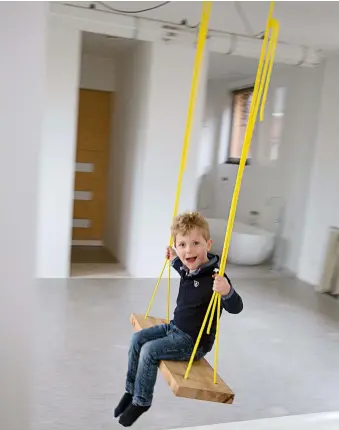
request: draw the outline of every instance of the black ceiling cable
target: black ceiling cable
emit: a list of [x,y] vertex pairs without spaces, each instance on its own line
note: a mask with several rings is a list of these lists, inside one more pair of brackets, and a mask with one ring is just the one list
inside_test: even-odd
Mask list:
[[[98,1],[96,3],[104,7],[113,12],[127,14],[135,14],[150,11],[165,6],[170,3],[172,2],[170,1],[166,1],[152,7],[140,10],[130,11],[117,9],[111,6],[104,2]],[[186,28],[195,29],[199,27],[200,22],[195,25],[189,25],[187,19],[183,19],[180,23],[179,25],[186,27]]]
[[[157,9],[167,5],[172,1],[166,1],[153,6],[148,8],[137,10],[123,10],[115,8],[109,5],[106,2],[98,1],[90,5],[92,9],[95,9],[95,3],[99,4],[108,10],[114,12],[124,14],[136,14],[145,12]],[[242,7],[238,1],[234,1],[235,6],[237,13],[238,11],[239,16],[247,30],[248,36],[263,39],[265,32],[266,31],[262,31],[256,34],[255,34],[247,17]],[[200,22],[195,25],[189,25],[187,19],[184,19],[178,24],[184,27],[191,29],[198,29]]]
[[132,10],[134,11],[128,10],[123,10],[117,9],[111,6],[104,2],[99,1],[95,2],[106,8],[114,12],[126,14],[134,14],[141,13],[157,9],[171,3],[170,1],[166,1],[151,7],[145,9],[137,10]]

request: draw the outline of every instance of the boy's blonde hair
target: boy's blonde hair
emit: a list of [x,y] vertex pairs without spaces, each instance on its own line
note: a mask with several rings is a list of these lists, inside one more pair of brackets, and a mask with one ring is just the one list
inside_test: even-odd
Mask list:
[[171,231],[172,236],[175,244],[177,234],[180,234],[184,236],[197,227],[200,230],[202,235],[207,242],[210,238],[210,230],[208,222],[206,220],[200,213],[194,211],[192,212],[186,212],[179,215],[175,218],[172,224]]

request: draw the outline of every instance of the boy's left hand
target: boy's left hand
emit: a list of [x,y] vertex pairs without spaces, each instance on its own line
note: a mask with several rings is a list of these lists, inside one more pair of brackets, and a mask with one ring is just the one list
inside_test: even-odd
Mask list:
[[218,293],[222,295],[223,296],[225,296],[230,293],[231,287],[227,280],[224,276],[216,275],[214,275],[214,277],[213,290]]

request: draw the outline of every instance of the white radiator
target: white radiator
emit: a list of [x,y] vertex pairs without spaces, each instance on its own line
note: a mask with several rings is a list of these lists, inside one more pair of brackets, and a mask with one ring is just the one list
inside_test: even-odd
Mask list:
[[331,227],[330,229],[329,236],[324,264],[323,272],[321,280],[317,290],[323,293],[328,293],[336,295],[339,295],[339,228]]

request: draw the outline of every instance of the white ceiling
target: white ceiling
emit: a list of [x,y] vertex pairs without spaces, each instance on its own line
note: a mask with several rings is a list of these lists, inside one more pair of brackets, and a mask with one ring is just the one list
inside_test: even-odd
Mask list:
[[[304,44],[310,46],[329,49],[339,49],[339,2],[300,2],[276,2],[275,16],[280,20],[281,29],[280,40],[299,45]],[[210,24],[210,28],[232,32],[247,34],[252,30],[255,34],[264,29],[269,2],[239,2],[242,10],[245,15],[245,23],[239,14],[233,1],[226,2],[214,2]],[[230,81],[246,79],[255,75],[257,67],[257,60],[233,56],[228,56],[211,52],[209,62],[209,79],[225,78]],[[201,2],[176,1],[158,9],[140,14],[142,16],[165,20],[178,23],[185,17],[190,25],[194,25],[199,21]],[[131,40],[114,38],[92,33],[83,33],[83,54],[105,57],[113,57],[129,47],[135,42]],[[118,9],[127,10],[138,10],[159,4],[159,2],[143,2],[127,1],[125,2],[104,2],[108,5]],[[88,7],[91,2],[76,2],[76,4]],[[103,9],[102,5],[96,3],[97,9]]]
[[240,80],[244,79],[251,78],[256,75],[256,73],[258,66],[258,60],[243,57],[235,56],[228,56],[217,53],[209,53],[209,66],[208,75],[209,79],[219,79],[221,78],[226,79],[231,82],[232,81]]
[[[274,16],[280,20],[281,29],[279,39],[293,44],[309,46],[326,49],[339,49],[339,2],[317,1],[277,1]],[[249,30],[237,11],[234,1],[214,1],[210,23],[210,28],[224,31],[248,34],[252,31],[256,34],[264,30],[269,4],[265,1],[237,2],[246,16],[251,28]],[[200,16],[201,2],[176,1],[158,9],[140,14],[141,16],[165,20],[178,23],[185,17],[190,25],[198,23]],[[106,2],[107,5],[124,10],[138,10],[159,4],[159,2],[131,1],[120,1],[116,2]],[[90,3],[95,3],[98,10],[105,9],[97,2],[83,2],[69,2],[77,5],[89,7]]]
[[121,38],[116,38],[109,36],[102,35],[93,33],[83,32],[82,37],[82,55],[90,55],[100,57],[110,58],[114,57],[128,48],[133,44],[136,43],[134,40],[125,39]]
[[[231,82],[254,77],[256,73],[258,65],[258,60],[254,59],[237,56],[229,56],[214,52],[210,52],[209,56],[208,75],[209,79],[218,79],[223,78]],[[82,54],[91,56],[109,58],[114,58],[120,53],[132,46],[136,41],[125,39],[113,38],[98,34],[84,32],[82,42]],[[280,64],[274,67],[284,67]]]

